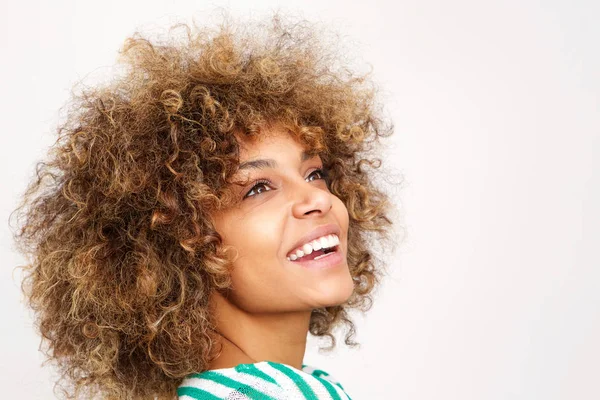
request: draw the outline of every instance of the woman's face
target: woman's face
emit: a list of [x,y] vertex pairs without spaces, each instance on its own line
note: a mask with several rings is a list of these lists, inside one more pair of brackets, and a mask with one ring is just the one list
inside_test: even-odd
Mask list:
[[[249,179],[245,186],[231,185],[239,200],[235,207],[215,215],[216,230],[223,237],[223,244],[233,246],[237,251],[238,257],[233,265],[232,276],[233,289],[229,295],[229,300],[248,312],[278,312],[307,310],[341,304],[347,300],[353,291],[353,283],[347,263],[347,236],[349,219],[347,209],[340,199],[329,192],[323,173],[318,172],[323,166],[319,156],[302,157],[305,149],[288,132],[272,127],[257,142],[240,141],[240,170],[235,177],[235,182]],[[339,240],[336,252],[323,256],[311,234],[321,237],[328,232],[336,232]],[[303,249],[305,256],[294,260],[291,255],[295,249]],[[320,260],[307,261],[318,254],[322,256]],[[311,249],[304,247],[306,243],[312,244]],[[328,246],[334,243],[321,242]]]

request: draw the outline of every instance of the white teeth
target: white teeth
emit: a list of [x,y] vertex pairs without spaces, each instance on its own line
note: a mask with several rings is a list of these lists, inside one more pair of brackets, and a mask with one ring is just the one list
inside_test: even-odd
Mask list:
[[[287,257],[289,261],[294,261],[306,255],[310,254],[314,251],[332,247],[339,245],[339,239],[337,235],[331,234],[332,235],[327,235],[313,241],[305,244],[299,249],[292,253]],[[317,257],[320,258],[321,256]]]
[[311,254],[313,251],[313,249],[311,245],[307,243],[307,244],[304,245],[302,249],[305,255]]
[[321,245],[322,248],[326,248],[329,247],[329,239],[328,241],[327,237],[323,237],[320,239]]
[[329,247],[331,247],[335,246],[335,237],[331,235],[332,236],[328,236],[328,241]]
[[320,250],[322,247],[320,240],[316,240],[310,243],[310,244],[315,251]]

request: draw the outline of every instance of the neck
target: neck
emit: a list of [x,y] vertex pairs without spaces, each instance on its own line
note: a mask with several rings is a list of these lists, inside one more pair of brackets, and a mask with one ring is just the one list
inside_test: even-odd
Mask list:
[[221,354],[208,368],[213,369],[234,367],[241,363],[252,363],[264,361],[271,361],[289,365],[297,369],[301,369],[305,352],[311,311],[301,311],[277,313],[251,313],[238,307],[218,292],[214,292],[211,296],[211,301],[216,320],[217,330],[221,338],[223,349]]

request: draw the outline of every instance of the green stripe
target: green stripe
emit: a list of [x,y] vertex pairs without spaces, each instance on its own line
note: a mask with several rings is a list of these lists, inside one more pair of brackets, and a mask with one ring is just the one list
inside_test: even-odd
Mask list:
[[[321,376],[325,376],[326,377],[330,375],[326,372],[322,370],[314,370],[312,374],[312,375],[316,377],[321,378]],[[338,386],[339,387],[343,390],[344,390],[343,386],[338,382],[332,382],[328,380],[328,382],[330,382]]]
[[317,378],[317,380],[323,384],[331,396],[333,400],[341,400],[341,398],[333,386],[333,384],[325,379],[321,378]]
[[177,390],[177,395],[180,396],[186,395],[198,400],[221,400],[221,399],[204,390],[192,387],[179,387]]
[[[317,378],[321,378],[321,376],[329,376],[329,374],[323,370],[317,369],[313,371],[312,375],[316,376]],[[340,387],[340,389],[344,390],[344,388],[341,383],[337,382],[331,382],[329,379],[328,382],[330,382]],[[325,379],[327,379],[326,377]]]
[[326,379],[328,380],[327,381],[332,383],[333,384],[334,384],[339,387],[343,390],[344,390],[343,386],[338,382],[333,382],[332,381],[327,379],[327,378],[320,378],[322,379]]
[[318,399],[313,391],[303,378],[291,369],[291,368],[279,363],[276,363],[268,361],[267,363],[276,369],[280,371],[292,379],[300,390],[307,400],[318,400]]
[[315,369],[312,373],[313,376],[319,377],[323,375],[328,376],[329,374],[323,370]]
[[237,390],[242,393],[247,395],[253,399],[260,400],[277,400],[259,391],[252,387],[248,385],[225,376],[219,373],[212,371],[206,371],[202,373],[202,378],[211,380],[218,383],[231,388]]
[[240,364],[235,367],[235,369],[237,372],[249,374],[253,376],[274,384],[279,386],[279,385],[274,378],[268,375],[259,369],[253,364]]
[[339,387],[347,395],[342,385],[338,382],[333,382],[327,379],[326,377],[331,375],[325,371],[317,369],[314,369],[312,373],[310,374],[322,381],[325,381],[330,384],[333,384]]

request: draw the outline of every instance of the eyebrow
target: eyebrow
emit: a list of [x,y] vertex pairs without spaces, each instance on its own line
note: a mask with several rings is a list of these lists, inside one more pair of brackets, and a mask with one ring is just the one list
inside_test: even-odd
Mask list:
[[[246,169],[263,169],[270,168],[274,169],[278,165],[276,161],[272,159],[255,159],[257,160],[245,161],[239,165],[239,170]],[[301,155],[301,162],[304,162],[308,160],[317,155],[317,154],[313,153],[309,151],[303,151]]]

